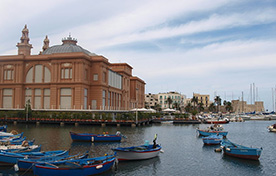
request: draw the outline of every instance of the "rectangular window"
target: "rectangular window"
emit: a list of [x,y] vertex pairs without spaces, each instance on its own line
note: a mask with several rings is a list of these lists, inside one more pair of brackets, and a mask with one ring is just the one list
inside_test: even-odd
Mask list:
[[98,74],[94,74],[93,76],[93,80],[96,81],[98,81]]
[[97,109],[97,100],[92,100],[92,109]]
[[44,109],[50,109],[50,89],[44,89]]
[[88,89],[84,89],[84,109],[87,109],[87,105],[88,95]]
[[103,90],[102,95],[102,103],[103,109],[105,109],[106,97],[106,92],[107,91]]
[[60,91],[60,108],[63,109],[71,109],[71,88],[61,88]]
[[41,89],[35,89],[35,93],[34,106],[35,109],[40,109],[41,107]]
[[72,79],[72,68],[62,68],[61,71],[61,79]]
[[12,105],[12,89],[3,89],[3,108],[13,108]]
[[4,80],[13,80],[13,70],[4,70]]

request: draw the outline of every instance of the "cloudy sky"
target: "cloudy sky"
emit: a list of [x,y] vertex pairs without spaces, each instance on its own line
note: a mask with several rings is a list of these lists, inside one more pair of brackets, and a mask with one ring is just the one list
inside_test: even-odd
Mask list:
[[89,51],[107,57],[111,63],[126,62],[133,67],[133,74],[146,81],[146,93],[153,93],[177,91],[191,98],[193,93],[210,94],[212,99],[215,95],[219,95],[223,100],[241,99],[243,91],[244,97],[250,104],[254,99],[249,87],[255,85],[255,99],[264,101],[266,110],[273,111],[273,95],[275,100],[276,72],[276,0],[195,0],[191,1],[181,0],[92,0],[49,0],[45,1],[31,0],[0,0],[0,55],[17,55],[16,43],[20,41],[21,31],[26,23],[29,30],[30,42],[33,46],[32,54],[38,54],[42,47],[44,37],[48,35],[50,42],[50,46],[61,44],[61,39],[70,35],[78,40],[78,44]]

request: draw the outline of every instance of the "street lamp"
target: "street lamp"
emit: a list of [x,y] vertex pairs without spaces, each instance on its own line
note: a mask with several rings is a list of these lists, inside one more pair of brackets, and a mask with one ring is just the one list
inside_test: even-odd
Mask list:
[[138,123],[138,90],[140,89],[136,88],[136,126]]

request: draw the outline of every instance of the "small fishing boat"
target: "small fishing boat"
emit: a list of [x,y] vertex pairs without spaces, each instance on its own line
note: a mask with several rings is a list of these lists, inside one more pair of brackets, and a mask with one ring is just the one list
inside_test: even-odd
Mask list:
[[119,161],[130,160],[140,160],[153,158],[157,156],[160,152],[162,148],[159,144],[156,144],[157,135],[156,135],[153,141],[153,145],[148,144],[148,141],[146,141],[144,145],[135,146],[127,147],[123,147],[113,148],[112,150],[116,152],[117,158]]
[[224,131],[223,127],[222,126],[222,125],[215,124],[213,125],[212,125],[206,129],[204,130],[201,129],[197,129],[198,134],[202,136],[207,136],[214,135],[218,134],[223,136],[227,136],[228,132],[229,131]]
[[222,139],[223,141],[223,136],[221,135],[209,135],[211,136],[203,137],[202,139],[204,144],[207,145],[217,145],[221,144]]
[[224,154],[235,157],[239,158],[255,160],[258,160],[261,154],[262,150],[262,148],[256,148],[248,147],[236,144],[232,142],[227,139],[223,139],[221,146],[224,152]]
[[0,139],[11,137],[18,138],[23,136],[23,132],[19,134],[10,133],[4,132],[0,132]]
[[267,127],[270,132],[276,132],[276,124],[272,124],[274,125],[271,125]]
[[26,137],[21,137],[23,138],[8,138],[0,139],[0,145],[23,145],[21,144],[25,145],[27,144],[29,145],[33,145],[34,141],[36,140],[32,139],[34,140],[26,140]]
[[7,132],[7,125],[2,125],[4,126],[0,126],[0,131],[3,132]]
[[60,176],[64,175],[77,176],[83,176],[94,175],[102,173],[112,168],[112,167],[116,160],[115,155],[107,155],[107,156],[92,158],[75,160],[71,161],[70,160],[57,162],[53,162],[39,163],[35,164],[33,168],[34,175],[41,176]]
[[59,150],[55,151],[39,152],[24,152],[18,153],[10,152],[0,151],[0,165],[12,165],[16,164],[18,158],[19,159],[36,158],[36,159],[47,156],[59,156],[64,154],[69,151],[63,150]]
[[128,160],[140,160],[153,158],[157,156],[160,152],[162,148],[158,143],[154,148],[153,145],[142,145],[138,146],[126,147],[112,148],[114,149],[111,149],[117,153],[117,157],[119,161]]
[[41,147],[41,145],[23,145],[25,144],[21,145],[22,144],[18,145],[1,145],[0,147],[0,151],[15,152],[22,152],[29,151],[36,152],[40,151]]
[[230,122],[231,121],[227,118],[223,118],[225,119],[207,119],[203,121],[204,123],[211,124],[226,124]]
[[17,160],[17,164],[14,166],[15,170],[16,171],[21,170],[19,171],[24,171],[26,170],[31,171],[33,166],[38,163],[52,162],[70,160],[70,161],[78,159],[84,159],[88,157],[88,152],[87,152],[83,154],[69,155],[69,153],[68,151],[64,151],[64,154],[57,155],[51,156],[45,156],[37,159],[37,158],[19,159]]
[[118,132],[115,134],[101,134],[85,133],[80,133],[70,132],[71,139],[74,141],[79,141],[96,142],[120,142],[123,135],[119,132]]

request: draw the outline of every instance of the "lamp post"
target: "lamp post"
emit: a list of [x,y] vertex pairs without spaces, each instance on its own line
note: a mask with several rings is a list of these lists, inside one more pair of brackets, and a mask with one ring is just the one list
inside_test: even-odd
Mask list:
[[136,88],[136,126],[138,123],[138,90],[140,89]]

